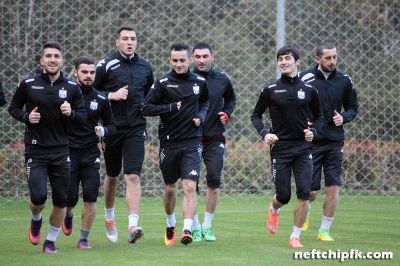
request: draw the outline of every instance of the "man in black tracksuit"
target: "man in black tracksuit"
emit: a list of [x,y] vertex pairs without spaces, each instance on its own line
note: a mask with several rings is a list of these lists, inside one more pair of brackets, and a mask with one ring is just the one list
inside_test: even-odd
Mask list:
[[183,206],[184,223],[182,232],[181,243],[188,244],[193,241],[191,232],[193,223],[193,219],[197,206],[196,183],[199,177],[201,160],[201,146],[202,129],[200,125],[205,119],[208,107],[208,91],[205,79],[190,72],[189,68],[190,60],[189,56],[190,52],[188,46],[184,44],[173,44],[170,51],[170,63],[172,71],[160,79],[155,81],[154,85],[146,99],[143,109],[144,116],[160,116],[159,130],[160,148],[160,167],[165,184],[164,195],[164,205],[167,216],[167,226],[164,240],[167,246],[173,246],[176,242],[176,231],[175,206],[178,180],[182,179],[184,193]]
[[118,51],[112,53],[100,61],[97,66],[94,87],[103,92],[110,101],[117,129],[116,133],[107,137],[105,141],[106,146],[104,154],[107,174],[104,183],[105,212],[106,224],[106,235],[109,240],[115,242],[119,239],[115,221],[114,206],[115,196],[117,192],[119,175],[121,171],[123,159],[123,171],[126,184],[126,201],[128,209],[128,243],[134,243],[144,235],[143,227],[138,226],[141,194],[140,176],[144,159],[146,135],[146,121],[141,112],[143,102],[153,82],[153,74],[151,64],[136,53],[137,39],[135,31],[130,27],[121,27],[117,32],[117,38],[116,43]]
[[[275,184],[276,192],[269,207],[267,229],[272,234],[277,234],[280,207],[288,203],[291,196],[291,187],[290,182],[292,170],[295,179],[298,202],[295,210],[293,230],[289,242],[289,247],[302,247],[299,240],[303,223],[307,213],[308,203],[312,173],[312,167],[311,142],[314,136],[318,135],[322,126],[323,120],[319,105],[318,92],[311,86],[306,84],[299,79],[297,73],[297,68],[300,58],[297,49],[291,46],[284,46],[277,51],[277,63],[282,75],[280,79],[264,88],[251,116],[253,124],[265,142],[271,145],[270,149],[272,174]],[[269,108],[270,118],[270,126],[269,130],[263,125],[262,116],[267,108]],[[307,123],[307,118],[310,111],[315,118],[314,127],[310,128]]]
[[44,45],[40,61],[44,71],[40,74],[24,80],[20,83],[13,97],[8,110],[11,116],[17,120],[26,124],[25,137],[25,153],[26,167],[30,197],[29,205],[32,215],[29,239],[32,244],[37,245],[40,241],[40,234],[42,222],[42,217],[41,213],[45,205],[47,194],[47,176],[49,179],[52,191],[53,209],[49,221],[49,231],[43,246],[43,253],[57,253],[54,243],[60,231],[65,215],[70,172],[70,163],[68,143],[68,127],[71,122],[83,124],[86,120],[86,113],[79,87],[76,83],[65,78],[61,70],[63,63],[63,58],[60,45],[55,42],[49,42]]
[[[73,210],[77,203],[79,198],[79,184],[82,183],[82,191],[84,204],[82,212],[82,224],[80,237],[78,243],[78,248],[91,248],[88,241],[89,233],[95,218],[96,210],[96,204],[100,183],[100,159],[99,138],[107,137],[115,132],[115,125],[111,109],[110,104],[106,97],[98,91],[92,85],[95,77],[96,69],[94,58],[82,56],[77,59],[75,64],[74,75],[81,89],[87,114],[87,122],[83,124],[81,123],[71,123],[69,130],[69,144],[71,164],[71,174],[67,205],[67,213],[62,227],[64,234],[68,236],[72,233],[73,217]],[[103,125],[98,125],[100,120]]]
[[[315,59],[318,64],[300,73],[300,76],[303,81],[313,86],[318,90],[320,99],[322,112],[324,116],[324,123],[321,134],[314,139],[313,144],[313,176],[311,188],[310,202],[314,201],[318,192],[321,188],[321,176],[322,168],[324,169],[325,189],[325,198],[323,208],[323,213],[321,225],[317,239],[323,241],[334,241],[329,232],[339,199],[339,187],[342,183],[341,179],[343,156],[344,134],[343,124],[350,122],[355,118],[358,112],[358,108],[357,95],[353,84],[351,78],[342,72],[336,69],[337,59],[337,54],[336,47],[330,43],[323,43],[317,47],[317,51]],[[303,231],[307,230],[309,223],[308,215],[303,227]],[[314,118],[311,115],[310,119],[311,123]]]
[[193,237],[194,241],[201,241],[202,237],[207,241],[214,242],[216,238],[212,229],[212,223],[218,199],[221,182],[221,176],[225,153],[225,138],[224,136],[225,128],[229,123],[230,118],[236,103],[236,96],[234,92],[230,78],[225,73],[218,71],[212,67],[214,59],[214,54],[210,45],[206,43],[200,42],[195,45],[193,49],[192,60],[194,67],[194,73],[200,75],[206,79],[209,90],[209,106],[205,121],[202,126],[203,140],[202,139],[203,149],[202,155],[206,168],[207,189],[206,198],[206,208],[204,216],[204,223],[200,225],[197,212],[194,218],[193,233]]

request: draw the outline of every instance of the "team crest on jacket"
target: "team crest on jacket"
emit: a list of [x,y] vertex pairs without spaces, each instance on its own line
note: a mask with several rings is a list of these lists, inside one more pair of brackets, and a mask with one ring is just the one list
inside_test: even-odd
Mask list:
[[193,87],[193,90],[194,94],[199,94],[199,90],[200,90],[198,85],[195,83]]
[[98,102],[94,101],[91,101],[90,104],[90,109],[95,110],[97,110],[98,106]]
[[305,97],[305,92],[303,91],[298,91],[298,98],[300,99],[304,99]]
[[66,98],[67,96],[67,91],[63,88],[62,87],[59,91],[59,97],[62,98]]

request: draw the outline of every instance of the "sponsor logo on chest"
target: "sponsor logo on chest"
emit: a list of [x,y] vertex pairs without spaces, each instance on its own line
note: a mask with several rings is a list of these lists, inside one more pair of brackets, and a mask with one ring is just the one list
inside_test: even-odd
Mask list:
[[193,90],[194,94],[199,94],[200,88],[197,84],[196,82],[193,87]]
[[299,99],[305,99],[305,92],[301,90],[297,92],[297,95]]
[[90,103],[90,109],[93,110],[97,110],[98,106],[98,102],[97,102],[94,100],[93,99]]
[[59,91],[59,97],[62,98],[66,98],[67,96],[67,90],[63,89],[65,88],[63,86]]

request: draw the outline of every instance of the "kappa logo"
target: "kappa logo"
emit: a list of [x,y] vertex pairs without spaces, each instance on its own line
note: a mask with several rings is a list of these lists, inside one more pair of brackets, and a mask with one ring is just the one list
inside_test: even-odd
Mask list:
[[309,157],[309,159],[313,160],[312,159],[312,154],[310,154]]
[[96,158],[95,163],[100,163],[100,158]]
[[199,92],[200,90],[198,85],[197,84],[196,82],[193,87],[193,91],[195,95],[196,93],[196,95],[200,93]]
[[98,101],[97,103],[94,99],[94,101],[91,101],[90,104],[90,109],[93,110],[97,110],[98,108]]
[[198,176],[198,174],[196,170],[192,170],[189,174],[189,175],[194,176]]
[[224,149],[225,147],[223,143],[222,143],[218,146]]
[[299,91],[298,92],[298,98],[301,99],[305,99],[305,92],[301,90]]
[[59,97],[62,98],[66,98],[67,96],[67,91],[63,88],[62,87],[59,91]]
[[67,156],[67,162],[71,162],[70,158],[71,157]]

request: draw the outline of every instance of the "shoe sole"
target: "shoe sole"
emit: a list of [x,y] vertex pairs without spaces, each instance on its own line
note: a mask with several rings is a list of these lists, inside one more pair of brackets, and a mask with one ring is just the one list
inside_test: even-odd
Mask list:
[[142,238],[144,234],[144,231],[139,229],[133,232],[133,234],[130,234],[130,238],[128,240],[129,243],[133,244],[138,240]]
[[336,240],[332,239],[325,239],[318,237],[317,240],[325,242],[333,242]]
[[181,239],[181,243],[185,245],[187,245],[193,242],[193,238],[189,236],[183,236]]
[[277,229],[273,230],[271,226],[271,225],[268,224],[267,228],[268,232],[272,235],[275,235],[277,233]]

